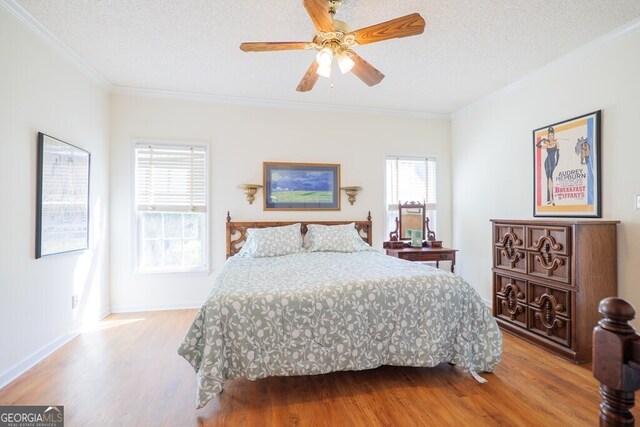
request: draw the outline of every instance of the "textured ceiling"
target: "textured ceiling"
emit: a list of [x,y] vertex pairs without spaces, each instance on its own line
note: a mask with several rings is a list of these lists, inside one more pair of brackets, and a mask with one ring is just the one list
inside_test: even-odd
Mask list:
[[336,16],[355,29],[418,11],[427,21],[424,35],[356,47],[357,52],[387,76],[380,85],[369,88],[351,74],[341,75],[335,67],[331,80],[320,78],[313,92],[299,93],[294,89],[315,56],[311,51],[244,53],[237,48],[242,41],[309,41],[313,32],[313,25],[299,0],[254,1],[242,0],[67,0],[63,1],[17,0],[28,12],[114,85],[119,86],[271,100],[436,113],[450,113],[497,89],[516,81],[535,69],[612,30],[640,17],[640,0],[620,0],[346,0]]

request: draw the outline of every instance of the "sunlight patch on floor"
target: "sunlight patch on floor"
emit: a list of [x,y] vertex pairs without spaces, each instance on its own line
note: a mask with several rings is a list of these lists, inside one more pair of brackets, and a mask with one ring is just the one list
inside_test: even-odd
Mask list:
[[88,333],[100,331],[122,326],[146,320],[145,318],[136,318],[132,319],[110,320],[103,320],[99,322],[93,324],[89,324],[84,327],[81,332],[84,333]]

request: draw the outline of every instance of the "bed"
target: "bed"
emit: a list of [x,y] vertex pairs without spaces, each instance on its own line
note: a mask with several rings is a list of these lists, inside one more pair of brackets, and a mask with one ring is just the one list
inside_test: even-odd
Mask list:
[[[270,376],[322,374],[335,371],[371,369],[383,365],[430,367],[446,362],[477,372],[491,372],[502,357],[502,337],[493,316],[476,292],[460,277],[432,267],[387,256],[367,245],[357,252],[307,251],[272,257],[243,257],[241,247],[246,242],[248,229],[289,226],[298,227],[298,223],[282,222],[232,222],[227,216],[227,261],[217,276],[209,298],[199,311],[178,351],[195,369],[198,383],[197,407],[201,408],[218,393],[222,392],[226,380],[241,377],[253,380]],[[371,217],[366,221],[342,222],[299,222],[302,235],[310,228],[331,225],[356,229],[359,242],[371,242]]]
[[635,392],[640,389],[640,337],[629,323],[635,316],[635,308],[625,300],[613,296],[600,301],[599,310],[603,317],[593,331],[593,357],[592,368],[594,376],[600,383],[600,393],[602,400],[600,407],[600,426],[609,426],[613,427],[634,425],[634,417],[630,410],[635,404]]

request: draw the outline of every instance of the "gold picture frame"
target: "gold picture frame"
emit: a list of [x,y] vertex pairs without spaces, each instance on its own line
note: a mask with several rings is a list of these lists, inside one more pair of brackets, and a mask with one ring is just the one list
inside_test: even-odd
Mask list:
[[263,162],[264,210],[340,210],[340,164],[304,163],[270,162]]

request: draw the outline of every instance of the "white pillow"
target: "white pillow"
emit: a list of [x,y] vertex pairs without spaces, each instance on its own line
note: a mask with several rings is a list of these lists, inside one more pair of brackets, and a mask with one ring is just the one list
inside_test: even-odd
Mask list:
[[278,227],[256,228],[251,228],[247,230],[247,239],[238,254],[245,257],[267,257],[280,256],[304,251],[301,230],[301,223]]
[[331,226],[315,224],[311,224],[307,226],[308,230],[307,235],[309,244],[307,250],[311,252],[320,251],[345,252],[352,252],[373,250],[367,243],[363,241],[355,227],[355,223]]

